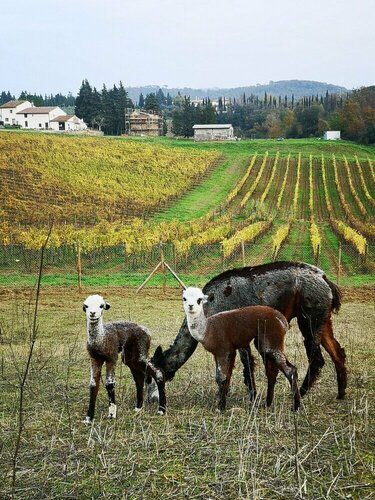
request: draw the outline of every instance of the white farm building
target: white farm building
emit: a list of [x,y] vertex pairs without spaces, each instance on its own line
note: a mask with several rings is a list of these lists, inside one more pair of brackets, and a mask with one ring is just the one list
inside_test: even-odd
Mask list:
[[324,133],[324,140],[339,140],[341,139],[341,135],[340,131],[327,131],[325,132]]
[[194,135],[194,140],[234,140],[234,135],[233,126],[230,124],[206,124],[202,125],[193,125]]
[[0,124],[5,125],[17,125],[24,129],[39,130],[70,131],[84,130],[88,127],[83,121],[74,115],[69,115],[58,106],[44,107],[39,107],[35,106],[29,101],[14,100],[6,103],[0,106]]

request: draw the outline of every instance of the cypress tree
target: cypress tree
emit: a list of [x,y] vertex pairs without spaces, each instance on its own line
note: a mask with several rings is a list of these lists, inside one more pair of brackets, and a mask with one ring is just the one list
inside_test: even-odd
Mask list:
[[82,84],[75,102],[75,113],[78,117],[83,119],[87,124],[91,124],[96,112],[94,108],[93,92],[91,87],[87,79],[82,81]]

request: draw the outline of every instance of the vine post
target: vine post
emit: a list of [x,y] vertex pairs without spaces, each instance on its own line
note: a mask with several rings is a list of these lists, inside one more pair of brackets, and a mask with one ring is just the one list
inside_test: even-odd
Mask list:
[[81,293],[82,289],[82,273],[81,254],[81,249],[80,242],[81,241],[77,240],[76,245],[76,259],[77,279],[77,284],[79,293]]
[[226,270],[225,269],[225,258],[224,251],[224,247],[221,243],[221,251],[222,263],[221,261],[222,267],[222,271]]
[[163,294],[165,294],[166,290],[166,278],[165,263],[165,259],[163,245],[161,242],[160,247],[160,258],[162,277],[162,284]]
[[244,268],[245,266],[245,245],[243,239],[241,242],[241,248],[242,260],[242,264]]
[[341,266],[341,257],[342,253],[341,242],[339,243],[338,254],[338,259],[337,276],[337,283],[338,285],[340,280]]
[[320,264],[320,245],[319,243],[317,247],[316,260],[316,265],[319,266]]

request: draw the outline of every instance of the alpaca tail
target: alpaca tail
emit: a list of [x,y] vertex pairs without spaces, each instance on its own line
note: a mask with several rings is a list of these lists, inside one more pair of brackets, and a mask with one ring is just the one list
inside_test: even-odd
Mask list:
[[333,297],[332,300],[332,311],[337,314],[340,309],[342,303],[341,298],[342,300],[342,293],[338,286],[332,282],[324,275],[325,280],[329,286],[332,292]]

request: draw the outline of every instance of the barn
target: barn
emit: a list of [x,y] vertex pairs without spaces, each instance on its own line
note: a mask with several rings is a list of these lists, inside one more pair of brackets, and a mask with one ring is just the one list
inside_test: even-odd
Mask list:
[[230,124],[197,124],[193,126],[194,134],[194,140],[230,140],[234,139],[234,135],[233,126]]
[[327,131],[325,132],[324,133],[324,139],[327,140],[339,140],[341,137],[340,131]]

